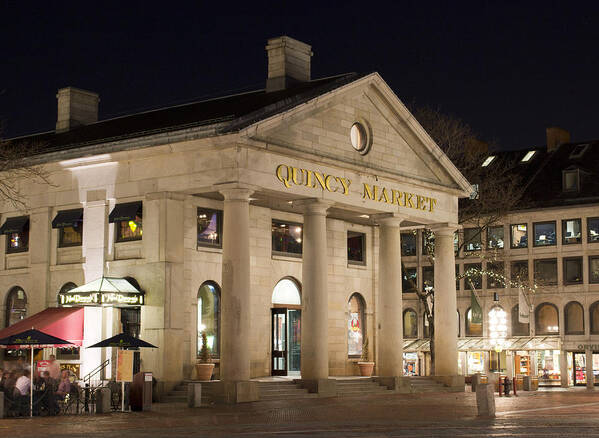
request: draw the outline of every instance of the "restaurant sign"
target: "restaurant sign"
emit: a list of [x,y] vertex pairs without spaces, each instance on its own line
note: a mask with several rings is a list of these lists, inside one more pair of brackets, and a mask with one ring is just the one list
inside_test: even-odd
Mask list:
[[72,294],[66,293],[60,295],[60,301],[61,305],[80,305],[99,306],[103,305],[124,306],[138,306],[144,304],[144,293],[129,293],[123,292],[119,293],[109,292],[83,292]]
[[[351,183],[353,182],[348,178],[325,173],[314,170],[294,167],[289,165],[280,164],[276,167],[275,174],[278,180],[288,189],[294,186],[301,186],[344,195],[349,195]],[[395,189],[363,182],[360,188],[362,198],[371,201],[395,205],[402,207],[431,212],[433,211],[437,204],[437,199],[431,197]]]

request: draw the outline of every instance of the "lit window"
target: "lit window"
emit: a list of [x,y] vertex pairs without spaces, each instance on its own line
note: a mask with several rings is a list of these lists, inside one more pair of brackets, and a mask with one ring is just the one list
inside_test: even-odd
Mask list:
[[199,208],[197,210],[197,246],[220,247],[222,246],[222,211]]
[[511,232],[511,248],[515,249],[518,248],[527,248],[528,244],[527,224],[514,224],[510,226]]
[[348,356],[355,357],[362,355],[363,347],[366,338],[365,327],[365,308],[364,301],[361,295],[357,293],[353,293],[348,302]]
[[562,220],[562,242],[564,245],[573,244],[577,244],[581,243],[581,219],[572,219],[568,220]]
[[58,246],[62,248],[63,247],[82,246],[83,218],[83,209],[75,209],[71,210],[59,211],[52,222],[52,227],[59,229],[59,239]]
[[588,236],[588,242],[590,243],[599,242],[599,217],[596,217],[592,218],[588,218],[587,222]]
[[278,254],[296,257],[300,257],[302,253],[302,224],[291,223],[274,220],[272,222],[272,250],[274,254]]
[[121,242],[138,240],[142,239],[143,230],[142,217],[143,213],[142,202],[138,201],[129,203],[117,204],[109,215],[109,222],[115,224],[116,232],[116,241]]
[[481,229],[477,228],[464,228],[464,246],[466,251],[477,251],[482,249],[481,236]]
[[558,334],[559,332],[558,311],[556,306],[552,304],[547,303],[543,303],[537,307],[536,312],[536,334]]
[[466,336],[482,336],[483,332],[482,314],[477,311],[473,316],[472,308],[469,308],[466,313]]
[[6,253],[15,253],[28,251],[29,231],[29,216],[23,216],[21,217],[16,217],[8,218],[0,228],[0,234],[4,234],[7,236],[6,240],[7,242]]
[[202,332],[206,332],[207,346],[209,352],[212,357],[218,357],[219,351],[220,317],[220,289],[216,283],[209,281],[201,285],[197,297],[197,328],[198,334],[197,355],[200,356],[202,344]]
[[427,291],[428,288],[433,288],[434,286],[434,267],[432,266],[423,266],[422,269],[423,291]]
[[487,243],[489,249],[504,249],[504,228],[501,224],[500,226],[492,226],[488,228],[487,233],[488,238]]
[[350,138],[352,146],[355,150],[359,152],[363,155],[367,153],[369,149],[369,136],[367,128],[361,123],[357,122],[351,126],[350,131]]
[[488,157],[487,157],[482,164],[482,167],[486,167],[490,165],[496,157],[497,156],[492,155]]
[[416,232],[409,232],[407,233],[401,233],[401,256],[416,256]]
[[525,156],[521,159],[521,162],[526,162],[530,161],[533,157],[535,155],[536,151],[532,150],[532,151],[527,152]]
[[534,246],[547,246],[556,245],[557,240],[556,237],[556,222],[542,222],[533,224],[534,234]]
[[410,293],[417,292],[417,267],[403,267],[402,272],[402,293]]

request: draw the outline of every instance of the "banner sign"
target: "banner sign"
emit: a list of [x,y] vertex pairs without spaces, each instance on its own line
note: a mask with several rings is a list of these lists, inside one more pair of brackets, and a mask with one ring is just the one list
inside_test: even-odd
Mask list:
[[133,382],[133,364],[134,350],[117,350],[117,365],[116,380],[122,382]]

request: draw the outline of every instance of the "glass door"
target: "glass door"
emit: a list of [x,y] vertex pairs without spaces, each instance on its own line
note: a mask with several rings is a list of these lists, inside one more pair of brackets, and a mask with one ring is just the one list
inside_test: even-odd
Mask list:
[[586,357],[585,353],[573,353],[574,371],[574,385],[586,385]]
[[278,375],[287,376],[287,309],[279,308],[274,308],[272,311],[272,375]]
[[300,371],[301,343],[301,310],[288,309],[287,311],[288,319],[288,338],[289,342],[288,353],[288,374],[299,375]]

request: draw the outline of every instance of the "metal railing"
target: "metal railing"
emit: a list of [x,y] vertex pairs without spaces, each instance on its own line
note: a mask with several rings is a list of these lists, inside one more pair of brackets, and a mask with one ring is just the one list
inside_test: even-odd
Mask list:
[[104,361],[89,373],[85,376],[82,379],[84,386],[90,385],[92,377],[93,377],[101,372],[109,365],[111,359],[107,359]]

